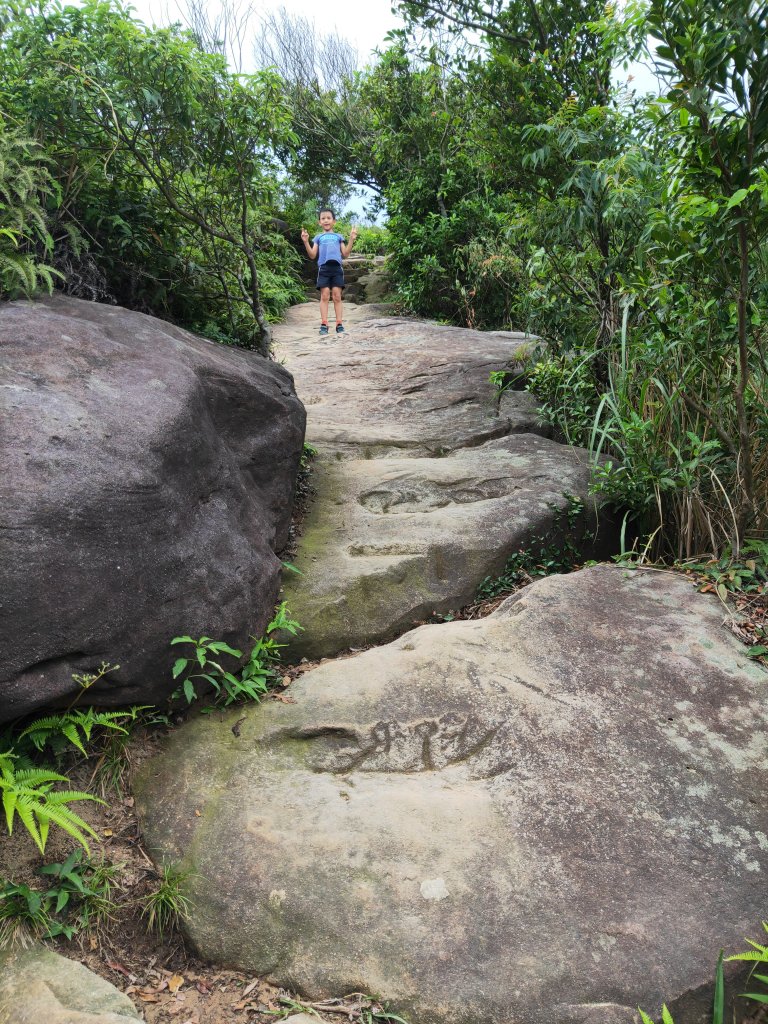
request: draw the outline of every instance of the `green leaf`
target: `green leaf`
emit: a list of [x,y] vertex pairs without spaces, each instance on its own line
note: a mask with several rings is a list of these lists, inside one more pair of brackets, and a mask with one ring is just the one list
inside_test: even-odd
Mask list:
[[60,890],[59,889],[55,907],[55,913],[60,913],[68,903],[70,898],[70,893],[65,890]]
[[749,648],[747,652],[748,656],[753,657],[759,657],[768,654],[768,647],[764,645],[756,645]]
[[66,724],[61,727],[61,731],[83,754],[87,756],[87,753],[79,737],[76,727],[72,724]]
[[284,561],[281,563],[284,568],[293,573],[300,576],[304,575],[302,571],[297,568],[292,562]]
[[718,958],[715,975],[715,985],[713,1001],[713,1011],[712,1024],[723,1024],[724,1016],[724,983],[723,960],[723,951],[721,950]]
[[176,660],[172,669],[172,678],[175,680],[185,669],[189,663],[189,659],[185,658],[180,658]]
[[227,653],[239,659],[242,655],[242,651],[233,648],[223,642],[210,643],[209,648],[216,653]]
[[749,193],[749,189],[745,188],[740,188],[728,199],[725,209],[728,210],[740,204]]

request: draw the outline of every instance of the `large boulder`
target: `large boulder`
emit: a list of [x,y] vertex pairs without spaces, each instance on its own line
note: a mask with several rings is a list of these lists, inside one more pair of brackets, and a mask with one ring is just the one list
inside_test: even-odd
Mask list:
[[319,460],[314,473],[315,500],[306,517],[294,564],[301,574],[285,578],[285,597],[304,631],[288,639],[290,659],[328,657],[349,646],[356,648],[391,638],[436,613],[446,612],[472,602],[480,580],[500,573],[510,553],[526,546],[535,553],[557,551],[566,542],[590,556],[615,550],[616,532],[607,521],[600,523],[590,491],[590,454],[532,434],[511,434],[475,448],[462,448],[442,458],[386,458],[366,460]]
[[722,625],[722,606],[675,575],[600,566],[535,583],[485,619],[422,627],[381,648],[315,668],[290,687],[293,700],[196,720],[171,736],[163,753],[144,767],[135,787],[148,843],[157,856],[188,871],[191,942],[203,956],[256,972],[314,998],[370,991],[419,1024],[628,1024],[639,1006],[656,1015],[665,999],[679,1024],[709,1022],[713,972],[719,949],[741,949],[764,913],[768,849],[767,676]]
[[29,949],[14,951],[0,951],[0,1021],[4,1024],[105,1024],[132,1024],[142,1019],[127,996],[77,962],[68,959],[40,946]]
[[0,484],[0,513],[2,634],[0,638],[0,719],[14,718],[42,705],[70,700],[77,687],[71,675],[95,670],[103,660],[121,667],[88,695],[95,704],[158,703],[170,690],[171,639],[178,634],[205,634],[243,644],[267,624],[278,592],[280,564],[275,553],[287,539],[296,471],[303,441],[304,413],[287,370],[254,354],[221,346],[139,313],[58,296],[42,302],[15,302],[0,308],[0,356],[3,378],[4,455]]

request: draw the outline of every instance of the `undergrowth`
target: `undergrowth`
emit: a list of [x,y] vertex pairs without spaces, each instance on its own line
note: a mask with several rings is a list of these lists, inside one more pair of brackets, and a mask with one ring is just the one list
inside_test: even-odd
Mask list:
[[565,506],[552,504],[548,506],[553,512],[553,524],[546,534],[533,536],[523,548],[518,549],[509,556],[501,573],[496,576],[487,576],[479,584],[476,594],[476,600],[483,601],[514,591],[536,578],[558,573],[569,573],[583,563],[583,547],[595,538],[595,533],[585,527],[585,505],[582,500],[570,494],[564,494]]

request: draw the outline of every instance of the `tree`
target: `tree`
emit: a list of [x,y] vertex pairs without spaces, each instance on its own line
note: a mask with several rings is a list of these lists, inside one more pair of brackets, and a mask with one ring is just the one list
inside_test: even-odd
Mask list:
[[[279,181],[275,150],[291,146],[294,138],[280,80],[273,71],[246,76],[232,75],[222,55],[202,53],[190,34],[177,27],[148,30],[115,4],[91,0],[78,9],[42,3],[33,7],[6,3],[1,55],[5,104],[27,123],[52,159],[62,190],[62,213],[78,223],[102,266],[111,269],[112,251],[127,251],[138,275],[146,274],[146,264],[155,264],[155,282],[149,285],[150,309],[157,295],[173,309],[175,284],[187,283],[185,301],[196,311],[194,319],[218,318],[229,335],[267,355],[270,331],[259,277],[287,264],[290,250],[269,228]],[[194,295],[194,283],[203,288],[204,300]],[[297,287],[286,278],[288,294]]]
[[667,132],[674,151],[668,167],[664,212],[655,220],[655,236],[667,265],[707,280],[707,295],[731,310],[718,340],[733,371],[732,396],[737,414],[733,431],[717,408],[705,409],[689,394],[686,399],[710,422],[724,446],[738,464],[735,518],[739,537],[756,524],[758,511],[756,469],[766,438],[765,380],[754,382],[754,369],[766,370],[763,346],[765,327],[757,293],[764,299],[766,279],[762,247],[768,237],[768,181],[765,170],[768,153],[768,5],[750,0],[723,0],[715,6],[692,6],[684,0],[651,0],[648,12],[648,30],[660,43],[655,52],[656,68],[669,85],[657,117]]

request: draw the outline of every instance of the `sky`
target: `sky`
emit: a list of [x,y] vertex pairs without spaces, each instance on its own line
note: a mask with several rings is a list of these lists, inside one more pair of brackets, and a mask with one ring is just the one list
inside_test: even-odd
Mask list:
[[[402,25],[402,20],[391,12],[392,0],[334,0],[333,4],[320,4],[315,0],[280,0],[271,4],[261,0],[254,0],[255,20],[262,14],[284,8],[290,15],[306,17],[315,24],[320,35],[337,34],[346,39],[358,50],[361,65],[368,63],[374,50],[385,46],[384,40],[387,32]],[[130,0],[139,18],[148,24],[165,24],[179,18],[179,8],[175,0]],[[655,80],[644,65],[634,64],[626,71],[617,68],[615,80],[641,93],[658,91]],[[215,8],[217,0],[209,0],[207,7]]]
[[[391,13],[391,0],[333,0],[333,3],[319,3],[315,0],[285,0],[272,4],[254,0],[255,21],[260,14],[285,8],[289,14],[303,16],[314,22],[320,35],[330,35],[336,32],[357,48],[361,58],[361,65],[367,63],[373,50],[379,47],[383,48],[384,38],[388,31],[402,24],[401,20]],[[139,18],[147,24],[167,24],[169,20],[177,20],[179,8],[174,0],[129,0]],[[215,7],[215,1],[207,3],[209,8]]]

